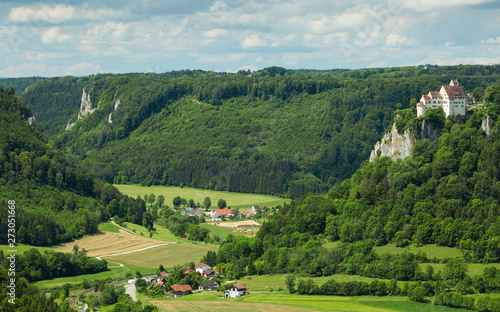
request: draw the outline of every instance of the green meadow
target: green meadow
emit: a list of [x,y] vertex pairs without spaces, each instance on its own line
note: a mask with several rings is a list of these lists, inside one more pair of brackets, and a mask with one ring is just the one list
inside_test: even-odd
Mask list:
[[205,197],[210,197],[212,204],[212,208],[216,208],[219,199],[224,199],[226,202],[228,207],[239,208],[250,208],[254,205],[260,205],[273,206],[291,202],[291,199],[286,199],[268,195],[264,195],[244,193],[229,192],[190,188],[189,187],[163,186],[152,186],[148,187],[139,185],[129,185],[115,184],[114,186],[122,193],[135,198],[139,195],[142,197],[146,194],[155,194],[155,196],[163,195],[165,198],[165,204],[171,207],[173,206],[172,202],[175,197],[179,196],[187,200],[192,199],[196,202],[203,203]]
[[440,259],[445,258],[462,257],[463,253],[456,248],[447,247],[443,246],[439,246],[432,244],[425,245],[418,247],[414,244],[411,245],[404,248],[396,247],[396,243],[392,243],[384,246],[380,246],[374,247],[374,250],[380,255],[384,253],[394,254],[398,254],[403,252],[406,250],[413,253],[424,252],[426,253],[429,259],[434,258],[434,257]]
[[397,311],[404,312],[425,311],[434,312],[457,312],[462,310],[442,306],[438,306],[428,303],[419,303],[411,301],[406,297],[386,297],[364,296],[355,297],[331,296],[323,296],[293,295],[286,293],[254,293],[252,292],[248,295],[233,299],[220,299],[217,292],[202,292],[175,299],[145,299],[149,302],[158,306],[161,311],[287,311],[291,312],[298,311],[327,311],[331,312],[340,311],[381,312],[393,312]]

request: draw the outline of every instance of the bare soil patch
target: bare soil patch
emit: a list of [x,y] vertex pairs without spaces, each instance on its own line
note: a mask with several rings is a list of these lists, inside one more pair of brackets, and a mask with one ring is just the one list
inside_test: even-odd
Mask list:
[[228,222],[214,222],[208,223],[212,225],[220,226],[228,228],[235,229],[246,227],[261,227],[261,224],[257,223],[256,221],[250,220],[244,220],[246,221]]

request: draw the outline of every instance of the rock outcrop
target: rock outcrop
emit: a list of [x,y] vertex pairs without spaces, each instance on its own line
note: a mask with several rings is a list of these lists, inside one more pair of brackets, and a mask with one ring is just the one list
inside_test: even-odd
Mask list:
[[35,116],[32,116],[28,118],[27,121],[29,124],[30,125],[34,125],[36,123],[36,119]]
[[414,134],[408,129],[401,135],[398,131],[395,123],[394,123],[390,132],[385,134],[382,139],[382,140],[376,143],[374,149],[371,153],[370,158],[370,162],[372,162],[378,157],[385,156],[389,156],[392,160],[403,159],[411,155],[413,150],[414,144],[416,139]]
[[[78,114],[78,120],[82,119],[87,116],[93,113],[96,108],[93,109],[90,97],[90,93],[89,95],[84,88],[82,94],[81,102],[80,106],[80,110]],[[66,130],[69,130],[75,125],[76,121],[71,123],[71,119],[66,126]]]
[[[114,107],[114,111],[116,111],[116,110],[119,106],[121,103],[120,99],[119,99],[115,102]],[[111,123],[113,122],[112,117],[112,111],[109,115],[108,119],[108,123],[112,124]]]
[[396,127],[396,123],[394,123],[390,132],[385,134],[381,141],[377,142],[371,153],[369,162],[373,162],[377,157],[388,156],[393,160],[402,159],[412,155],[414,145],[417,139],[428,139],[432,141],[436,140],[440,134],[440,129],[434,126],[432,122],[423,119],[420,132],[419,133],[417,127],[413,127],[413,129],[406,129],[402,135],[398,131]]
[[482,120],[481,128],[485,131],[487,135],[489,134],[493,126],[493,123],[492,125],[493,120],[490,116],[486,115],[485,119]]

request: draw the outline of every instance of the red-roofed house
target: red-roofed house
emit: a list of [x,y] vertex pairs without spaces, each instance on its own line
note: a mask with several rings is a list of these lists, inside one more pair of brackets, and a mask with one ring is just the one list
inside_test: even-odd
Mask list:
[[154,285],[155,287],[158,286],[163,287],[164,283],[163,281],[159,281]]
[[187,295],[192,293],[192,290],[190,286],[188,285],[173,285],[169,288],[170,294],[170,296],[174,298],[183,297],[181,296]]
[[252,211],[244,211],[246,212],[241,212],[242,215],[247,218],[251,218],[252,214]]
[[220,215],[225,215],[231,213],[231,210],[233,209],[216,209],[215,208],[214,213],[222,214]]
[[428,110],[431,109],[442,107],[447,117],[451,115],[453,116],[460,115],[465,115],[466,109],[466,97],[461,86],[459,84],[457,80],[451,80],[449,85],[443,85],[439,92],[432,91],[427,95],[423,95],[420,101],[417,105],[417,118],[425,115]]
[[200,273],[201,274],[207,270],[211,270],[211,267],[204,263],[201,263],[195,267],[196,272]]

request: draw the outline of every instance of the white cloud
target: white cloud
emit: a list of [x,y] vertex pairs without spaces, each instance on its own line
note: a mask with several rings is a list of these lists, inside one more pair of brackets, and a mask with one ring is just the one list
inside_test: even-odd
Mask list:
[[480,44],[481,43],[494,44],[500,44],[500,37],[495,37],[497,38],[489,38],[485,40],[481,40]]
[[386,45],[389,46],[400,46],[404,45],[408,43],[408,39],[406,36],[398,35],[400,34],[390,33],[386,38]]
[[265,41],[261,39],[256,35],[251,35],[247,37],[241,42],[241,45],[244,49],[256,47],[261,47],[266,45]]
[[455,45],[455,42],[452,42],[448,41],[443,45],[446,47],[451,47]]
[[87,75],[90,73],[102,73],[103,71],[100,65],[97,65],[89,63],[79,63],[68,67],[68,68],[65,73],[67,75],[80,76]]
[[203,34],[206,37],[212,38],[222,36],[226,34],[227,32],[227,30],[225,29],[213,29],[209,31],[204,31]]
[[61,34],[60,28],[58,27],[52,27],[47,30],[42,34],[41,41],[46,44],[58,42],[61,43],[70,40],[74,36],[67,34]]
[[403,6],[409,8],[422,12],[425,11],[430,11],[438,9],[445,8],[460,6],[471,5],[477,5],[492,2],[496,0],[449,0],[445,1],[427,0],[403,0],[402,3]]
[[56,6],[46,4],[42,5],[37,4],[32,6],[24,6],[20,7],[12,8],[8,17],[10,21],[15,22],[46,22],[54,24],[58,24],[63,22],[69,20],[73,19],[76,15],[76,11],[74,7],[70,5],[60,4],[54,5]]

